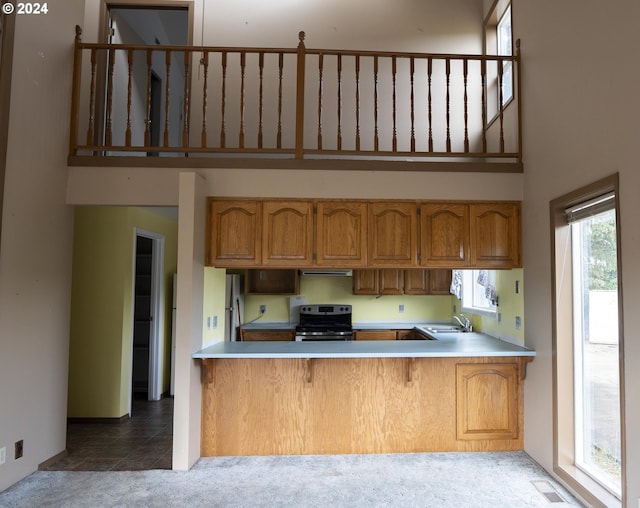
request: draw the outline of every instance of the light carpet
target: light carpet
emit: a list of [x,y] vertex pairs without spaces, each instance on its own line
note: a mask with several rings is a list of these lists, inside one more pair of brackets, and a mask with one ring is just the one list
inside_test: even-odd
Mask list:
[[[507,507],[512,508],[527,507],[582,506],[524,452],[484,452],[480,453],[434,453],[359,455],[237,457],[202,458],[189,472],[161,470],[125,472],[89,472],[43,471],[36,472],[0,494],[0,506],[10,508],[45,506],[50,507],[253,507],[257,508],[292,507],[456,507]],[[544,493],[554,490],[553,502]]]

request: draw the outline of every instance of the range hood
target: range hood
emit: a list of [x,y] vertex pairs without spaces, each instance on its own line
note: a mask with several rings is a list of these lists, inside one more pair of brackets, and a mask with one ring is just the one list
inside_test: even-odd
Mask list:
[[322,276],[333,276],[337,277],[352,276],[352,269],[304,269],[299,271],[301,275]]

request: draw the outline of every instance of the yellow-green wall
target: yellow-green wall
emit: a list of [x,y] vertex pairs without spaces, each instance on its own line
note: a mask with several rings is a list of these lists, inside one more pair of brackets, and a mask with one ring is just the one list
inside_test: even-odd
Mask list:
[[129,412],[133,310],[134,232],[137,228],[165,236],[164,267],[164,354],[163,391],[169,391],[170,375],[172,279],[177,267],[177,222],[142,208],[118,207],[77,207],[75,211],[69,364],[68,417],[119,417]]
[[[307,303],[341,303],[353,305],[353,323],[444,321],[450,321],[454,308],[457,313],[461,313],[461,302],[453,296],[397,296],[387,295],[380,297],[352,294],[352,277],[302,276],[300,282],[300,297],[305,297]],[[501,319],[469,313],[475,329],[512,342],[524,342],[524,330],[523,269],[496,271],[496,286],[500,298],[498,311],[501,315]],[[205,268],[203,344],[224,338],[224,304],[223,300],[225,279],[223,269]],[[256,323],[289,322],[290,297],[279,295],[250,295],[245,297],[245,303],[243,320],[245,324],[257,318]],[[218,316],[218,328],[207,329],[207,317]],[[516,331],[515,316],[521,316],[521,329]],[[260,317],[260,305],[266,305],[268,311]],[[515,292],[516,281],[519,281],[519,293]],[[399,312],[399,305],[404,305],[404,312]]]
[[[224,297],[225,293],[226,275],[226,270],[217,268],[205,267],[204,280],[203,313],[204,318],[203,327],[203,346],[207,345],[218,340],[224,340],[225,306]],[[210,325],[207,324],[207,318],[210,318]],[[214,318],[217,318],[217,326],[214,322]]]
[[[499,297],[499,303],[497,311],[500,316],[500,321],[497,314],[495,317],[469,313],[474,329],[511,342],[524,344],[524,302],[523,269],[515,269],[511,270],[496,270],[496,290]],[[453,296],[453,303],[456,308],[457,314],[461,312],[462,306],[460,301]],[[516,330],[516,316],[520,316],[521,324],[520,329]],[[516,282],[518,282],[519,289],[516,294]]]
[[[353,305],[353,323],[364,322],[410,322],[447,319],[451,311],[451,296],[405,296],[385,295],[378,298],[374,296],[352,294],[352,277],[312,276],[302,276],[300,282],[300,296],[306,297],[306,302],[311,304],[326,303],[341,303]],[[289,296],[248,296],[245,300],[245,309],[244,320],[248,321],[258,316],[260,305],[265,303],[267,310],[261,321],[289,321]],[[404,312],[399,312],[399,304],[404,304]]]

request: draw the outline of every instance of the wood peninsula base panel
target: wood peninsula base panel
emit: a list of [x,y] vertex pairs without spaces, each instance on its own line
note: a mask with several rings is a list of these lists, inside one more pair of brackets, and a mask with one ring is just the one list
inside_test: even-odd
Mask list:
[[523,449],[523,391],[524,369],[530,357],[474,358],[232,359],[203,359],[202,456],[439,452],[444,451],[510,451]]

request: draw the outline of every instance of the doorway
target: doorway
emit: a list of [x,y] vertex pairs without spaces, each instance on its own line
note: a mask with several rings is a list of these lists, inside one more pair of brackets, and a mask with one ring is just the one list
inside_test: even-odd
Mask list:
[[160,400],[162,393],[162,382],[161,378],[164,368],[164,359],[162,353],[164,349],[163,322],[164,293],[163,282],[163,267],[164,237],[155,233],[135,228],[135,257],[133,312],[134,320],[133,325],[132,352],[131,399]]
[[[151,51],[147,57],[138,51],[129,63],[126,52],[116,50],[113,61],[104,68],[114,69],[112,76],[105,76],[106,97],[112,97],[110,132],[115,144],[124,143],[128,135],[132,146],[180,146],[184,112],[183,104],[185,83],[183,52],[172,52],[168,62],[164,51]],[[106,3],[105,16],[106,42],[114,44],[157,46],[190,45],[190,11],[184,2],[162,6],[127,4]],[[158,150],[148,150],[144,152],[130,152],[144,156],[159,156]]]

